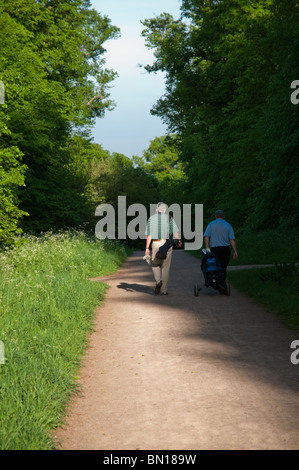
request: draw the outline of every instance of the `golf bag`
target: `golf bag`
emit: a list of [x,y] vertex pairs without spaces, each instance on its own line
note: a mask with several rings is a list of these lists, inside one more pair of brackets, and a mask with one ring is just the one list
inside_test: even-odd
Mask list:
[[169,239],[167,239],[165,243],[161,246],[156,254],[156,258],[162,260],[166,259],[168,250],[172,247],[174,247],[180,243],[180,240],[176,239],[173,238],[173,235],[170,235]]
[[203,252],[204,256],[201,264],[201,268],[203,272],[206,287],[211,287],[218,290],[227,288],[226,286],[222,269],[221,264],[216,254],[212,252]]

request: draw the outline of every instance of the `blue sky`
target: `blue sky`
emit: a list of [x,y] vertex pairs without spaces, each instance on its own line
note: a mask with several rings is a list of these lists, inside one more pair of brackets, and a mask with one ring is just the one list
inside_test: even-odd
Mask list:
[[137,155],[141,156],[144,150],[148,148],[151,140],[166,133],[166,127],[159,118],[151,115],[150,110],[159,97],[164,94],[165,84],[163,73],[149,74],[142,68],[138,67],[139,64],[145,65],[153,62],[153,52],[145,47],[144,39],[140,36],[143,27],[140,21],[147,18],[151,18],[165,11],[173,15],[175,19],[179,19],[181,0],[91,0],[91,6],[100,13],[108,16],[111,20],[112,24],[120,28],[121,38],[105,42],[104,46],[107,51],[105,55],[106,61],[106,68],[115,70],[119,76],[111,83],[110,98],[116,102],[116,108],[112,111],[107,112],[104,118],[97,120],[92,133],[95,142],[101,144],[103,148],[112,152],[118,152],[130,157]]

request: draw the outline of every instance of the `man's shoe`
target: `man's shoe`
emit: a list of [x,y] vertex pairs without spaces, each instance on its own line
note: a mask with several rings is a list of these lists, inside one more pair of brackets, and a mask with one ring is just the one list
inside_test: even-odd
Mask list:
[[161,295],[168,295],[168,292],[162,292]]
[[160,281],[160,282],[156,284],[155,291],[155,293],[156,295],[160,293],[160,290],[162,285],[162,281]]

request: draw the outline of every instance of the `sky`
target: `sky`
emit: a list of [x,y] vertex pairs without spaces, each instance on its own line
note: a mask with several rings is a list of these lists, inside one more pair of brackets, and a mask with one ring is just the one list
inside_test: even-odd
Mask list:
[[175,19],[179,19],[181,0],[91,0],[91,7],[95,9],[100,13],[109,17],[113,25],[119,27],[121,36],[117,39],[111,40],[104,43],[104,47],[107,51],[105,55],[106,62],[105,67],[117,72],[118,76],[110,85],[110,98],[117,104],[113,111],[107,111],[104,118],[98,118],[92,132],[93,141],[102,145],[105,150],[121,153],[130,158],[134,155],[142,156],[143,151],[147,149],[154,138],[166,134],[167,128],[159,117],[151,115],[150,110],[155,103],[165,92],[165,78],[162,73],[148,74],[141,65],[152,64],[154,60],[153,51],[145,47],[145,40],[140,36],[143,26],[139,21],[157,16],[164,11],[172,14]]

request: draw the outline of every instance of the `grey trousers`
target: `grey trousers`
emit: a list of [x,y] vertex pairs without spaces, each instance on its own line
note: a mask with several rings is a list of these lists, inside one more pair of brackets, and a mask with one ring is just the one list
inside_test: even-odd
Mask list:
[[162,281],[161,293],[166,293],[167,291],[170,272],[171,261],[172,257],[172,252],[173,248],[172,247],[168,250],[166,259],[162,260],[155,258],[155,256],[160,246],[164,244],[166,240],[159,241],[152,241],[152,269],[154,276],[156,284]]

